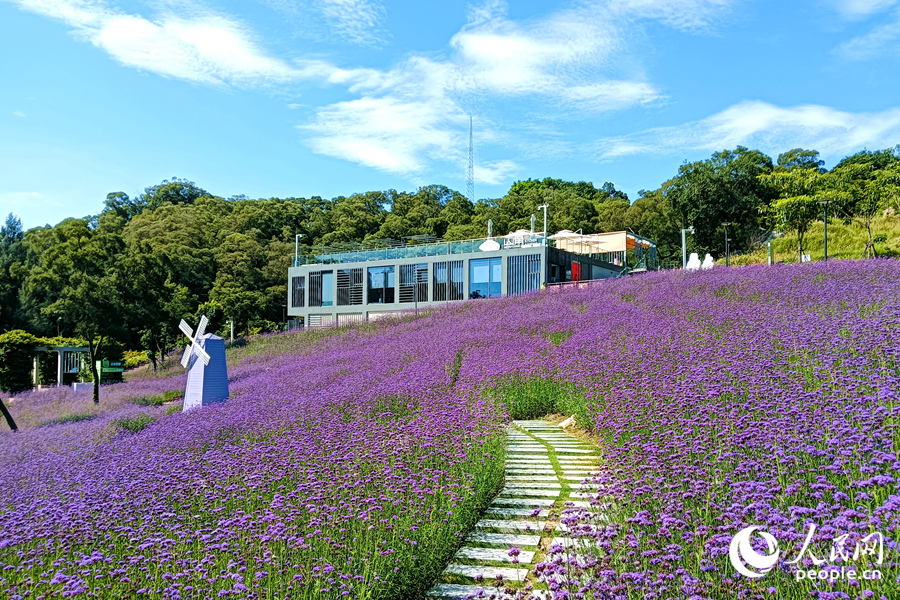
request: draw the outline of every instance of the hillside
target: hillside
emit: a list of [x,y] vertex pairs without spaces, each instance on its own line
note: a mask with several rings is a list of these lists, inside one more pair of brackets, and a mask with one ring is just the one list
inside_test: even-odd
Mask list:
[[[775,594],[779,598],[889,596],[900,575],[900,492],[896,478],[900,465],[900,262],[875,260],[653,273],[571,289],[460,303],[417,318],[262,338],[230,353],[231,400],[187,415],[127,400],[180,389],[183,374],[139,378],[104,390],[99,409],[88,419],[52,424],[59,414],[91,413],[90,399],[49,391],[20,394],[11,405],[23,431],[1,433],[0,482],[0,594],[14,598],[63,593],[74,597],[415,598],[427,591],[503,481],[504,437],[509,420],[564,412],[601,444],[603,463],[594,477],[594,509],[565,516],[586,542],[573,551],[547,549],[529,585],[584,592],[584,598],[752,598]],[[817,525],[810,550],[826,557],[833,537],[844,534],[849,549],[875,530],[885,538],[884,560],[864,554],[854,565],[881,570],[882,581],[796,581],[793,564],[811,524]],[[738,576],[728,558],[730,539],[747,526],[760,526],[778,539],[784,559],[762,580]]]
[[[867,233],[863,225],[855,221],[846,224],[836,219],[830,219],[828,226],[828,258],[839,259],[858,259],[865,256]],[[874,219],[872,230],[876,251],[880,257],[900,257],[900,216],[892,215]],[[772,240],[773,256],[774,262],[798,262],[798,245],[797,234],[782,234]],[[813,261],[824,259],[824,229],[822,220],[813,223],[804,237],[804,253],[809,254]],[[733,265],[767,264],[767,249],[763,247],[751,252],[740,255],[732,255],[731,260]],[[717,262],[724,264],[724,257]]]

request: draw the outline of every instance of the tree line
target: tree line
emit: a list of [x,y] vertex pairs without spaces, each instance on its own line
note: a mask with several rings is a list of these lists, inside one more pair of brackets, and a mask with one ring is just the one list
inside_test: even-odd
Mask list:
[[882,211],[897,207],[900,184],[900,148],[854,153],[827,171],[815,150],[793,149],[778,156],[776,162],[761,151],[741,147],[712,154],[709,159],[681,165],[677,174],[653,191],[641,190],[633,201],[611,183],[570,182],[550,178],[515,182],[502,198],[471,202],[458,192],[441,185],[423,186],[414,192],[374,191],[333,198],[275,198],[252,200],[243,196],[216,197],[191,181],[176,178],[148,187],[134,199],[122,191],[108,194],[99,214],[23,231],[20,220],[11,214],[0,230],[0,332],[20,329],[44,337],[65,336],[82,338],[98,357],[114,342],[128,348],[145,350],[154,362],[180,343],[179,320],[209,314],[213,330],[222,332],[228,321],[243,332],[273,330],[286,313],[286,276],[297,235],[301,235],[301,252],[311,252],[311,247],[427,235],[453,240],[485,237],[489,219],[497,235],[529,226],[533,213],[542,227],[541,205],[548,204],[549,232],[565,229],[587,233],[627,230],[657,242],[661,262],[680,260],[680,230],[693,225],[692,250],[720,257],[724,251],[724,228],[728,227],[731,251],[738,253],[749,251],[773,230],[796,233],[802,251],[803,235],[821,214],[823,200],[829,202],[829,214],[846,221],[857,220],[869,230],[868,255],[874,251],[871,222]]

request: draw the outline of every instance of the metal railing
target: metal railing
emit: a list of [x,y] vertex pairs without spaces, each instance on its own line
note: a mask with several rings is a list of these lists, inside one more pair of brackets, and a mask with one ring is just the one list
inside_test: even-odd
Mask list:
[[[297,267],[310,264],[338,264],[425,257],[460,254],[516,248],[541,247],[545,244],[553,246],[553,240],[545,240],[542,234],[529,234],[524,236],[471,239],[473,240],[448,241],[377,248],[367,248],[363,245],[358,249],[346,249],[335,247],[313,247],[312,252],[292,258],[292,266]],[[481,248],[488,241],[496,242],[496,247]]]

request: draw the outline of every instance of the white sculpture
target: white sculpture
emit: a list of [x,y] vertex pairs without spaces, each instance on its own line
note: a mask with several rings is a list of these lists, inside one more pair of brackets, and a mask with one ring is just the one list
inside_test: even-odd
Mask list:
[[209,319],[204,315],[201,319],[195,336],[188,324],[182,318],[179,328],[190,340],[190,344],[186,347],[181,363],[188,370],[183,405],[183,412],[225,400],[229,397],[229,392],[224,340],[212,334],[204,333]]
[[714,261],[712,257],[709,253],[707,253],[701,266],[702,269],[711,269],[714,265]]
[[697,253],[691,253],[686,268],[688,270],[699,270],[701,267],[701,263],[699,257]]

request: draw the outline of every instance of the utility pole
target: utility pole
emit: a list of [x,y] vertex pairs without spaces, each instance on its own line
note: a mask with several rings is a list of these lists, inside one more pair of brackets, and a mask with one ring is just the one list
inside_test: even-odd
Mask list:
[[827,244],[828,240],[827,231],[827,206],[831,199],[824,199],[818,201],[823,207],[823,213],[824,235],[824,261],[827,262],[828,258],[828,251]]
[[726,267],[730,266],[729,245],[728,230],[726,228],[734,223],[728,222],[723,224],[725,232],[725,249]]
[[686,268],[687,263],[686,240],[686,233],[694,234],[695,230],[693,226],[681,229],[682,254],[683,258],[683,269]]
[[546,246],[547,244],[547,226],[548,228],[547,221],[548,217],[547,216],[548,206],[549,205],[545,204],[538,207],[538,209],[542,209],[543,211],[544,224],[543,229],[543,245]]

